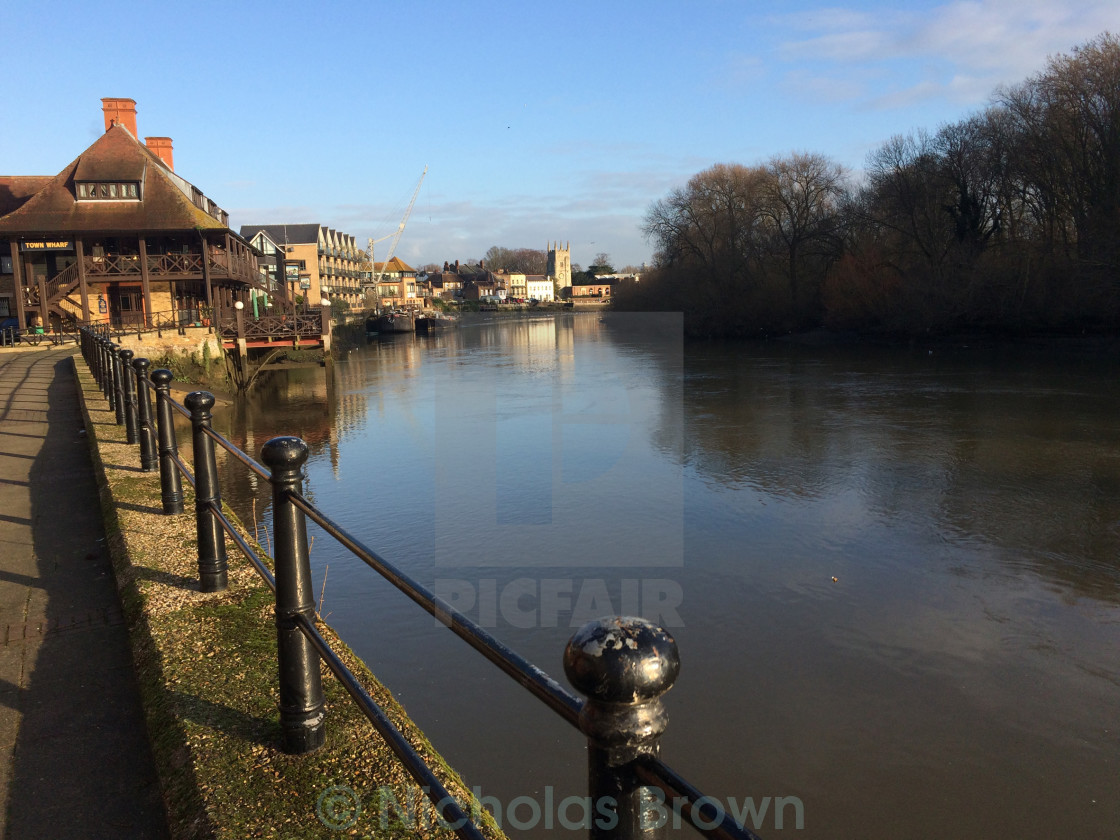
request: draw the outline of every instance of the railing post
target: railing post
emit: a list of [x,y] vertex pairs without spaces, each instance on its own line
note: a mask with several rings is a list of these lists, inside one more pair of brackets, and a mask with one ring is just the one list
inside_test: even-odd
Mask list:
[[118,426],[124,424],[125,417],[124,406],[124,389],[122,368],[119,345],[110,344],[110,352],[113,374],[113,393],[112,404],[115,414],[115,421]]
[[101,336],[95,329],[91,328],[91,340],[92,350],[95,360],[97,384],[104,394],[104,362],[102,342]]
[[158,462],[153,431],[150,392],[148,381],[149,360],[145,358],[135,358],[132,363],[135,375],[137,396],[136,400],[138,412],[138,433],[139,437],[141,469],[145,472],[150,472],[154,470]]
[[114,408],[114,400],[115,394],[113,385],[112,344],[108,337],[104,336],[100,339],[101,361],[103,372],[102,389],[108,403],[108,407],[111,412]]
[[564,654],[564,671],[574,687],[587,697],[579,718],[580,729],[588,737],[589,792],[593,817],[590,835],[593,840],[653,840],[667,836],[665,810],[658,810],[638,779],[635,766],[640,757],[658,755],[659,739],[667,724],[667,715],[660,698],[671,687],[679,672],[679,655],[675,641],[665,630],[643,619],[610,617],[588,623],[571,637]]
[[314,623],[314,605],[305,516],[291,501],[289,493],[301,491],[301,470],[308,457],[308,446],[297,437],[277,437],[266,442],[261,451],[262,460],[270,468],[273,496],[276,596],[276,615],[279,668],[280,714],[284,751],[291,754],[309,753],[321,747],[325,737],[322,689],[318,654],[298,627],[296,617],[300,615]]
[[162,508],[165,515],[174,515],[183,513],[184,509],[180,475],[176,461],[178,454],[169,386],[173,378],[172,371],[165,369],[152,370],[151,378],[156,387],[157,397],[156,409],[158,450],[160,475]]
[[136,397],[135,374],[132,364],[135,353],[129,349],[122,349],[119,354],[121,359],[123,383],[124,409],[124,415],[126,431],[126,443],[131,444],[139,443]]
[[228,561],[225,548],[225,534],[211,506],[222,508],[213,440],[206,433],[212,421],[211,409],[216,399],[210,392],[193,391],[184,398],[184,404],[191,412],[195,488],[195,504],[200,590],[206,593],[226,590]]

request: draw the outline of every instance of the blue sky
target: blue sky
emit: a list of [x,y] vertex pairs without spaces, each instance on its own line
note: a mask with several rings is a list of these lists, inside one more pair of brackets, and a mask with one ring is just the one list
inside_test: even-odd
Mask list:
[[176,170],[230,212],[232,225],[319,222],[354,235],[360,243],[395,230],[424,166],[430,167],[397,253],[412,264],[478,258],[491,246],[544,248],[549,239],[571,241],[573,261],[586,266],[602,250],[619,266],[647,261],[652,250],[639,231],[648,206],[697,172],[719,162],[754,164],[794,151],[822,152],[858,174],[868,152],[893,135],[957,120],[984,106],[997,86],[1019,82],[1044,68],[1047,56],[1068,50],[1106,30],[1120,32],[1120,4],[1113,0],[976,0],[972,2],[761,3],[708,0],[542,4],[530,2],[177,2],[5,0],[0,25],[6,53],[0,87],[11,118],[0,134],[0,175],[55,174],[103,131],[100,97],[129,97],[138,101],[138,134],[173,138]]

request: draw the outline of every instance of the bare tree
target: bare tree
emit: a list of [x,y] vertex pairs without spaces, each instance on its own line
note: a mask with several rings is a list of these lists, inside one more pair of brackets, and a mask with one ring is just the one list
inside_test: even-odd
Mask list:
[[1022,179],[1031,186],[1041,220],[1053,238],[1072,239],[1079,259],[1105,262],[1115,270],[1120,253],[1120,39],[1107,32],[1068,54],[1051,58],[1046,70],[1018,86],[1000,92],[998,99],[1014,118],[1021,140],[1016,162]]
[[843,168],[821,154],[795,153],[787,157],[774,157],[767,166],[765,217],[771,222],[774,233],[784,246],[786,254],[791,305],[797,310],[800,301],[801,263],[808,255],[823,256],[836,252],[833,234],[837,221],[837,211],[845,193]]

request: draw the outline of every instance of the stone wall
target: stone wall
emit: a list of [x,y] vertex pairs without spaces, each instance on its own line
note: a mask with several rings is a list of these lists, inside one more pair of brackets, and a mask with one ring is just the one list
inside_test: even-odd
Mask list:
[[175,353],[186,355],[197,353],[201,356],[205,344],[210,343],[210,356],[215,359],[221,359],[222,352],[217,336],[204,327],[188,327],[184,329],[185,335],[181,335],[174,329],[162,331],[162,336],[154,332],[143,333],[138,336],[136,332],[123,334],[118,341],[122,347],[133,350],[138,357],[154,358]]

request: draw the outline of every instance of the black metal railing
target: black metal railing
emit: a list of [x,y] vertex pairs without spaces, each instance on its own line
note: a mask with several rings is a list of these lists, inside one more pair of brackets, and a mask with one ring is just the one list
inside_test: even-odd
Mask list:
[[[149,362],[114,344],[102,329],[82,330],[82,354],[130,443],[139,444],[142,471],[159,470],[163,514],[183,513],[182,476],[194,487],[200,590],[208,593],[227,588],[227,535],[275,594],[280,686],[281,749],[292,754],[309,753],[323,744],[325,720],[318,659],[322,659],[458,836],[478,840],[484,836],[317,630],[305,520],[309,519],[587,737],[590,800],[597,818],[590,824],[590,836],[596,840],[652,840],[666,836],[671,811],[706,836],[726,840],[759,840],[714,799],[707,797],[659,759],[659,738],[669,722],[660,697],[671,687],[680,669],[676,641],[663,629],[640,618],[609,617],[590,622],[572,636],[563,654],[565,675],[587,697],[583,700],[365,545],[303,496],[301,475],[310,450],[299,437],[272,438],[261,447],[263,466],[211,428],[213,395],[199,390],[186,395],[182,406],[170,397],[171,371],[161,369],[148,372]],[[274,572],[224,513],[218,485],[215,444],[272,486]],[[191,419],[193,472],[179,456],[174,421],[176,412]],[[150,402],[152,389],[157,393],[154,412]]]

